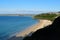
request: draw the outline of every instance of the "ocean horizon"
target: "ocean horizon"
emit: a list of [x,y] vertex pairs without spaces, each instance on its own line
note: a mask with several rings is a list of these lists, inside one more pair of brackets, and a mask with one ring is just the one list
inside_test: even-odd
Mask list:
[[0,16],[0,40],[7,40],[11,35],[15,35],[16,34],[29,27],[32,26],[32,25],[37,23],[38,21],[29,16]]

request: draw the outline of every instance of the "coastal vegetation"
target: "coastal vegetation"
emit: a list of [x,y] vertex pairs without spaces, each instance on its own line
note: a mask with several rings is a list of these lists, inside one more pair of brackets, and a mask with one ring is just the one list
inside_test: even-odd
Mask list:
[[40,13],[42,14],[35,15],[34,18],[37,19],[45,19],[53,21],[56,17],[60,16],[60,14],[58,13]]

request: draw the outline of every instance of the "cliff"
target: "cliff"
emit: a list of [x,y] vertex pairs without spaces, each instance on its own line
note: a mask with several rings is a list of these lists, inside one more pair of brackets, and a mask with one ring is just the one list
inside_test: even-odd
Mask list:
[[[50,25],[38,30],[35,32],[30,36],[26,36],[23,40],[60,40],[60,16],[56,18],[51,25]],[[47,24],[47,23],[46,22],[46,24]]]

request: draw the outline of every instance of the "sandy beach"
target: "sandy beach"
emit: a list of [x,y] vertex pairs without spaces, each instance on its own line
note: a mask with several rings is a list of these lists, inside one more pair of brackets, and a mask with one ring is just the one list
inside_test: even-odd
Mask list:
[[16,37],[13,37],[9,40],[20,40],[19,36],[20,37],[26,37],[24,36],[31,34],[29,33],[34,32],[39,29],[43,28],[48,25],[52,24],[52,22],[48,20],[38,20],[40,21],[36,24],[35,24],[28,28],[24,30],[16,35],[14,36]]

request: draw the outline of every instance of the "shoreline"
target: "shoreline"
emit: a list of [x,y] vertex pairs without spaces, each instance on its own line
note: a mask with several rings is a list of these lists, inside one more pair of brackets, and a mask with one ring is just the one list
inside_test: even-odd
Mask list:
[[53,23],[49,20],[38,20],[39,22],[27,28],[21,32],[15,35],[16,36],[9,39],[12,40],[18,40],[19,37],[24,37],[30,34],[31,33],[32,33],[38,30],[39,29],[43,28],[48,25],[52,24]]

